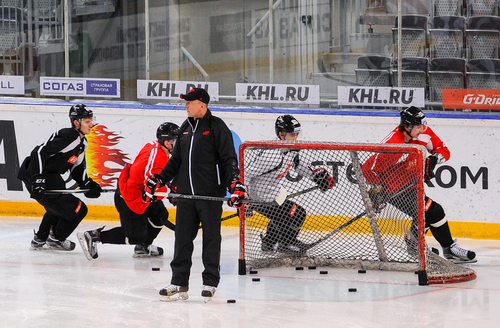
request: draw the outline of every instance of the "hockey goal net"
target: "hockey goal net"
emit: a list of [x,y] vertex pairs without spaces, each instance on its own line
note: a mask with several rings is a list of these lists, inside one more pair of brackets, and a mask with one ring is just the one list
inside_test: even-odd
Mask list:
[[[240,241],[239,274],[245,274],[249,268],[292,266],[319,266],[374,269],[401,271],[418,271],[418,281],[420,285],[468,281],[475,279],[476,274],[470,267],[451,263],[430,250],[425,241],[423,176],[426,151],[422,146],[385,144],[350,144],[344,143],[263,141],[243,143],[240,148],[240,164],[243,178],[251,199],[257,202],[247,204],[240,212]],[[326,169],[336,182],[336,186],[323,192],[318,186],[318,182],[299,168],[305,166],[313,170],[320,168]],[[373,170],[377,166],[377,180],[374,184]],[[275,191],[277,184],[281,190],[279,194]]]

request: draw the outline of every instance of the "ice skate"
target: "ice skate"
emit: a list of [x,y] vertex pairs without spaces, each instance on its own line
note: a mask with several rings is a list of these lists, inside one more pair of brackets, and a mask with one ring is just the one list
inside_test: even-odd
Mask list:
[[188,298],[188,293],[187,293],[189,288],[186,286],[179,286],[171,284],[164,288],[159,291],[160,296],[160,300],[165,302],[183,300],[187,300]]
[[476,263],[477,261],[475,252],[464,249],[458,246],[456,238],[453,244],[449,247],[443,247],[443,253],[444,257],[453,263],[458,264],[472,263]]
[[58,240],[51,234],[50,234],[46,242],[47,245],[53,249],[60,250],[69,251],[73,251],[75,248],[75,243],[71,241],[68,239],[66,239],[62,241]]
[[216,289],[216,287],[205,285],[203,285],[201,295],[204,299],[204,302],[207,303],[211,301],[215,293]]
[[271,252],[275,251],[277,246],[275,242],[274,244],[270,242],[261,234],[260,236],[262,244],[261,245],[261,250],[264,252]]
[[93,230],[87,231],[83,233],[77,233],[78,240],[83,251],[88,260],[90,261],[98,258],[97,243],[100,242],[100,233],[104,227]]
[[36,250],[38,249],[42,249],[43,247],[46,243],[46,241],[38,237],[37,233],[34,230],[34,236],[32,241],[31,242],[31,248]]
[[133,257],[135,258],[152,257],[162,257],[164,252],[163,253],[163,248],[159,247],[156,246],[151,244],[152,245],[136,245],[134,249],[134,253]]
[[310,245],[303,242],[299,240],[295,240],[289,244],[287,244],[279,243],[277,249],[278,252],[286,253],[286,254],[297,257],[299,256],[303,256],[307,251],[310,247]]

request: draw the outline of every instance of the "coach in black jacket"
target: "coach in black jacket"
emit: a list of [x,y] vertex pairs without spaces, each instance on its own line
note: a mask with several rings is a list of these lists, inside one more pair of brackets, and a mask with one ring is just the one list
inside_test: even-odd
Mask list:
[[[160,186],[164,185],[176,176],[176,182],[177,192],[181,194],[223,197],[228,189],[232,194],[228,205],[239,205],[238,200],[244,198],[245,188],[239,180],[239,170],[231,131],[221,119],[212,115],[207,107],[210,97],[204,89],[195,88],[180,97],[186,101],[187,119],[182,125],[179,132],[179,138],[172,153],[172,157],[160,174],[150,178],[146,183],[144,197],[146,201],[151,201],[154,197],[154,191]],[[178,199],[175,235],[174,257],[171,263],[172,273],[171,284],[160,291],[160,299],[167,301],[187,298],[190,271],[194,246],[193,242],[196,237],[201,221],[203,234],[203,245],[202,258],[205,269],[202,274],[203,286],[202,295],[211,299],[220,280],[221,219],[222,211],[222,202],[216,201]]]

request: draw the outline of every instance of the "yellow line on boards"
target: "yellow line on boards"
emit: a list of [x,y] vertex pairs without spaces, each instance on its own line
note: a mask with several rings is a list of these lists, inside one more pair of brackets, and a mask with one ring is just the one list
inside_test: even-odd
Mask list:
[[[468,238],[477,239],[500,240],[500,223],[483,223],[471,222],[449,221],[450,229],[454,238]],[[42,217],[45,212],[44,207],[35,202],[0,201],[0,216],[15,217]],[[114,206],[104,205],[87,205],[89,210],[85,220],[114,221],[119,221],[119,214]],[[222,222],[222,226],[235,227],[239,227],[239,218],[235,217]],[[176,209],[168,209],[169,213],[169,220],[175,223]],[[230,211],[224,211],[222,217],[225,217],[235,213]],[[307,219],[303,227],[306,229],[312,229]]]

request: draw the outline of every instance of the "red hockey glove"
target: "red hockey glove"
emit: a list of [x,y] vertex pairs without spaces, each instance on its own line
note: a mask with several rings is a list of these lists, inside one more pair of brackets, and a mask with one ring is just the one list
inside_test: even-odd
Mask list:
[[[168,201],[174,206],[178,205],[177,204],[177,198],[175,197],[167,197]],[[168,186],[170,189],[172,193],[177,193],[177,189],[176,187],[172,185],[168,185]]]
[[438,161],[438,157],[437,154],[432,154],[426,158],[425,167],[424,177],[424,181],[428,181],[434,178],[435,176],[434,170],[436,165]]
[[246,188],[245,187],[241,181],[237,180],[232,183],[229,189],[229,191],[231,194],[230,200],[226,203],[230,206],[234,206],[238,208],[240,208],[244,205],[241,201],[245,199]]
[[82,187],[84,187],[81,189],[87,189],[89,190],[83,194],[88,198],[96,198],[100,197],[102,190],[102,189],[98,183],[94,181],[90,178],[89,178],[83,183]]
[[164,186],[165,185],[159,175],[153,175],[155,176],[151,176],[147,179],[143,188],[142,197],[143,201],[148,202],[153,202],[157,200],[157,197],[153,195],[157,189]]
[[336,184],[335,180],[329,175],[327,170],[323,168],[318,168],[314,170],[313,171],[313,181],[317,184],[319,188],[322,192],[326,192],[328,190],[333,188]]

